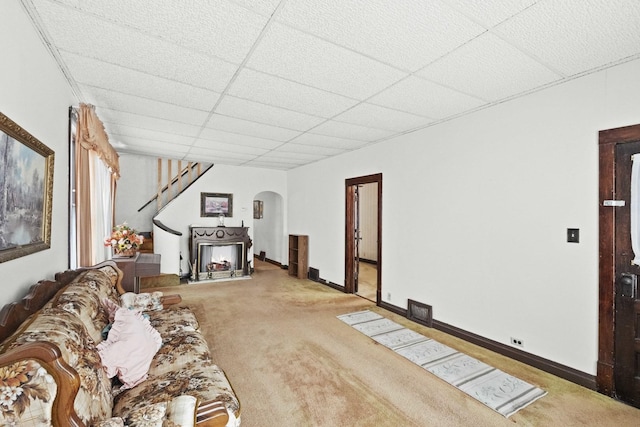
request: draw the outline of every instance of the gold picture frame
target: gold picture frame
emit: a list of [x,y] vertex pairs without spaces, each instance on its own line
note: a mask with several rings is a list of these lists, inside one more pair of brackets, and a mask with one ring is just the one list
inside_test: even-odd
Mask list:
[[50,248],[53,188],[54,152],[7,116],[0,112],[0,263],[15,259]]

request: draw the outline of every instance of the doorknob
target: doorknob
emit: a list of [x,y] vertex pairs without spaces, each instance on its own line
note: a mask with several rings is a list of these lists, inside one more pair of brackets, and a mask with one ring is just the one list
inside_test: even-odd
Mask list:
[[637,275],[630,273],[622,273],[619,282],[620,283],[619,290],[619,295],[623,297],[635,298],[637,293]]

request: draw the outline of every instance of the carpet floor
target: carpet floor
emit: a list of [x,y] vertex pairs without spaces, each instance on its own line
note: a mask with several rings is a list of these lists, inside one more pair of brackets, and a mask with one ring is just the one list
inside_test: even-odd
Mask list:
[[[242,404],[242,427],[301,426],[362,427],[467,426],[636,426],[640,417],[640,410],[532,367],[414,322],[377,307],[366,299],[343,293],[321,284],[288,276],[286,271],[257,259],[251,280],[185,285],[172,289],[181,294],[183,302],[195,311],[216,363],[225,371]],[[549,393],[543,398],[506,418],[407,359],[344,324],[336,316],[363,310],[375,312],[405,327],[539,387]]]

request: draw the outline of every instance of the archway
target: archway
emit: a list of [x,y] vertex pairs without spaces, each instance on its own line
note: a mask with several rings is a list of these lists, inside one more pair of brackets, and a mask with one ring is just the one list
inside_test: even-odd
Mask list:
[[281,265],[285,259],[283,256],[284,241],[285,237],[284,232],[284,201],[282,196],[276,192],[268,191],[258,193],[254,197],[254,208],[261,207],[261,214],[254,209],[253,230],[253,252],[255,256],[259,256],[270,262]]

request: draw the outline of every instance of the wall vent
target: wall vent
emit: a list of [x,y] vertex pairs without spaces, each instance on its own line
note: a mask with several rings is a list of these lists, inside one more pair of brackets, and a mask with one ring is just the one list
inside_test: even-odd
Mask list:
[[309,267],[308,274],[309,281],[310,280],[317,282],[319,281],[319,269],[313,268],[314,267]]
[[407,318],[418,323],[428,327],[432,327],[432,306],[409,299],[408,300]]

